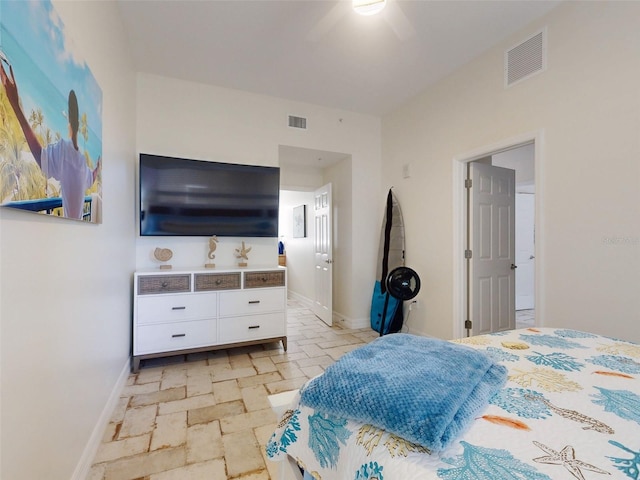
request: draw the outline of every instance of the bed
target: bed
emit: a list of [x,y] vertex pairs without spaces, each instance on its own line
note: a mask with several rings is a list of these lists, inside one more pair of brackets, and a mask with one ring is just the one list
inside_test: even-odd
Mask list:
[[[616,339],[574,330],[547,328],[530,328],[473,337],[454,341],[481,352],[497,365],[506,367],[506,382],[499,386],[460,434],[442,448],[430,449],[421,444],[408,440],[396,432],[300,403],[311,380],[297,392],[290,394],[290,403],[266,447],[267,457],[283,464],[283,478],[300,478],[322,480],[396,480],[419,479],[467,480],[514,479],[528,480],[597,479],[640,479],[640,345]],[[332,389],[325,384],[323,389],[329,396]]]

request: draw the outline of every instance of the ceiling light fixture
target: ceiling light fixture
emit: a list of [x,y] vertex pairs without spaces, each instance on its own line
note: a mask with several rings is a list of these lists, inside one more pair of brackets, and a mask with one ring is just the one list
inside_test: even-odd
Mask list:
[[380,12],[385,8],[386,4],[386,0],[352,0],[352,5],[355,12],[361,15],[374,15]]

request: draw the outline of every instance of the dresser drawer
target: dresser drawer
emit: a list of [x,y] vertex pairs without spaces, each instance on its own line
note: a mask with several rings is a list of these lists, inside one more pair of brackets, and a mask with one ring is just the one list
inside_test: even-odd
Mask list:
[[276,289],[259,289],[247,291],[220,292],[220,316],[235,315],[242,315],[258,313],[263,313],[284,310],[286,302],[285,296],[286,292],[284,288]]
[[143,325],[136,327],[134,343],[134,355],[141,355],[150,353],[180,350],[212,345],[216,343],[217,339],[216,330],[216,320],[200,320],[198,321],[193,321],[151,325]]
[[159,294],[172,293],[189,292],[191,287],[191,274],[177,274],[175,275],[146,275],[138,277],[138,295]]
[[217,293],[205,293],[203,294],[177,295],[169,295],[141,297],[137,299],[137,324],[163,323],[198,319],[215,318],[217,315]]
[[245,288],[253,288],[276,287],[285,286],[285,271],[281,270],[271,271],[247,272],[245,274]]
[[225,290],[232,289],[241,289],[241,272],[236,272],[234,273],[199,273],[194,275],[194,290],[197,291]]
[[236,317],[230,317],[219,320],[219,343],[228,343],[255,340],[256,339],[276,337],[286,335],[286,321],[284,312],[279,313],[275,313]]

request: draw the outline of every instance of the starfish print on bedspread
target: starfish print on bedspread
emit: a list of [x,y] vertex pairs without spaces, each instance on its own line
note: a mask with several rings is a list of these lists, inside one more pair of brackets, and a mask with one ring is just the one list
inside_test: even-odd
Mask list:
[[576,478],[580,480],[585,480],[581,469],[587,470],[602,474],[610,475],[610,473],[595,466],[579,460],[575,456],[575,451],[573,447],[569,445],[566,446],[559,452],[537,441],[532,441],[536,446],[544,451],[549,455],[532,459],[536,462],[555,465],[561,465],[565,468]]

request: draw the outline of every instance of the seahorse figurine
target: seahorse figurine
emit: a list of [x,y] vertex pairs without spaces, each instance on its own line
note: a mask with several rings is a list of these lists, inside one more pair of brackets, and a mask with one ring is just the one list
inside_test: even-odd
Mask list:
[[209,249],[208,258],[210,259],[214,259],[215,257],[214,251],[216,250],[218,241],[217,236],[213,235],[209,240]]
[[[217,236],[213,235],[209,240],[209,247],[208,258],[211,260],[215,259],[215,255],[214,253],[217,247],[217,243],[218,241]],[[207,262],[204,267],[210,268],[214,268],[215,264],[211,262]]]

